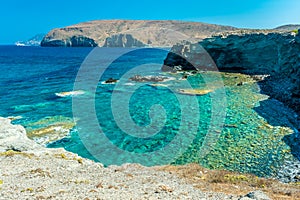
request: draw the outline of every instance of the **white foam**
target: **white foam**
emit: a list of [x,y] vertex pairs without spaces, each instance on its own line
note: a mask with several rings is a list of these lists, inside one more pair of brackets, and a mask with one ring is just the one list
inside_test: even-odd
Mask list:
[[130,86],[134,86],[136,84],[134,83],[126,83],[123,85]]
[[81,95],[85,93],[83,90],[78,90],[76,91],[69,91],[65,92],[55,93],[55,95],[61,97],[65,97],[76,96]]

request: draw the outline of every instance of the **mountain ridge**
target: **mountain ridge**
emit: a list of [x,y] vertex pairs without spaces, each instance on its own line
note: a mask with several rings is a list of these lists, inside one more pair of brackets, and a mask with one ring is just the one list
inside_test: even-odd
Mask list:
[[[213,35],[217,33],[235,31],[239,29],[231,26],[227,26],[197,22],[191,22],[175,20],[93,20],[51,30],[43,39],[40,46],[50,46],[81,47],[91,46],[89,47],[97,46],[101,47],[108,44],[113,44],[114,47],[120,47],[124,46],[129,47],[134,47],[134,43],[132,44],[125,39],[129,37],[131,41],[140,41],[145,46],[162,47],[170,47],[183,40],[196,41]],[[116,42],[107,42],[107,40],[111,41],[114,37],[120,41]],[[125,33],[127,37],[123,37]],[[81,40],[74,39],[75,37]]]
[[291,31],[300,29],[300,24],[285,24],[287,25],[282,25],[275,28],[275,30],[282,30]]

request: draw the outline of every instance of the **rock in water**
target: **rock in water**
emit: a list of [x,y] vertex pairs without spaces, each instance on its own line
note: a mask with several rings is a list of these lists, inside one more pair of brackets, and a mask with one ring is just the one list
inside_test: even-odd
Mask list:
[[106,84],[111,84],[119,82],[117,81],[119,80],[112,78],[110,78],[106,80],[105,83]]
[[19,125],[13,125],[11,124],[11,120],[4,118],[0,118],[0,152],[4,152],[9,150],[20,151],[26,151],[33,150],[37,149],[41,147],[34,142],[34,141],[27,138],[25,128]]

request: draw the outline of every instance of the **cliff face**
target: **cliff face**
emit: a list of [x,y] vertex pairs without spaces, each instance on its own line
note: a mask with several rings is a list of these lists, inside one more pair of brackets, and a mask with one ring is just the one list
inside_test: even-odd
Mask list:
[[[58,28],[51,31],[45,36],[40,46],[64,46],[68,47],[79,46],[99,46],[101,47],[105,45],[109,46],[106,42],[108,39],[110,44],[114,44],[113,46],[121,47],[124,46],[129,45],[129,43],[120,43],[120,37],[124,37],[125,35],[132,35],[127,37],[131,37],[135,40],[150,46],[163,47],[171,46],[183,40],[196,41],[210,36],[214,34],[226,31],[233,31],[238,29],[228,26],[222,26],[202,23],[194,22],[173,21],[169,20],[161,21],[137,20],[98,20],[94,21],[86,22],[62,28]],[[72,38],[74,37],[83,39],[78,43],[73,43]],[[136,43],[132,44],[136,46]]]
[[133,37],[132,35],[128,34],[117,34],[119,35],[114,35],[110,37],[106,38],[105,42],[103,47],[144,47],[147,45],[134,38]]
[[266,81],[264,88],[266,93],[284,102],[286,102],[300,113],[300,35],[294,32],[276,33],[277,32],[269,33],[264,32],[258,33],[244,33],[240,32],[235,34],[226,34],[205,39],[198,43],[194,43],[186,42],[173,46],[165,61],[162,70],[166,71],[175,70],[190,70],[197,69],[208,70],[211,68],[207,63],[207,59],[204,59],[208,52],[220,70],[244,72],[250,74],[265,74],[272,75]]
[[42,40],[41,45],[42,46],[54,47],[57,46],[74,47],[96,47],[98,44],[92,39],[85,36],[80,35],[78,36],[73,36],[69,38],[61,39],[55,39],[47,41],[44,39]]

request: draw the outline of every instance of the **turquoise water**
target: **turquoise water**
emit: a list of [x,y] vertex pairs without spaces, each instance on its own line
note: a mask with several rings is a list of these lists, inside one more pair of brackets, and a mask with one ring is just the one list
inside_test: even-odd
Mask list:
[[[160,68],[167,53],[167,50],[143,49],[131,51],[125,54],[123,49],[101,49],[96,62],[83,74],[88,75],[87,82],[99,73],[99,69],[106,69],[95,86],[89,87],[89,83],[84,83],[78,95],[72,96],[62,92],[73,92],[75,82],[82,74],[77,75],[81,65],[92,49],[88,48],[51,48],[0,46],[0,67],[2,71],[0,75],[0,98],[1,102],[0,117],[19,116],[13,123],[24,125],[30,136],[38,142],[42,141],[46,136],[42,134],[38,135],[33,131],[61,135],[46,145],[51,148],[61,147],[85,157],[104,163],[105,165],[138,162],[145,165],[174,164],[182,164],[195,162],[212,169],[225,169],[243,172],[249,172],[261,176],[275,176],[284,161],[293,157],[289,146],[282,140],[285,135],[293,134],[292,125],[289,121],[290,116],[282,104],[274,106],[267,96],[261,94],[258,85],[249,77],[244,75],[210,72],[188,76],[188,80],[181,80],[182,74],[161,73]],[[167,76],[170,80],[156,85],[150,82],[137,83],[128,79],[135,74],[159,76]],[[211,89],[210,93],[197,96],[180,94],[178,89],[188,89],[188,87],[202,91]],[[119,79],[118,84],[103,84],[109,78]],[[118,56],[106,67],[107,60]],[[265,117],[266,115],[271,117],[276,113],[277,117],[271,120]],[[272,111],[262,108],[266,103]],[[241,87],[236,85],[240,82],[245,82]],[[74,109],[79,110],[79,114],[73,113]],[[137,66],[148,64],[142,68]],[[138,126],[132,128],[131,123]],[[130,118],[126,115],[127,108]],[[92,115],[94,109],[96,116]]]

